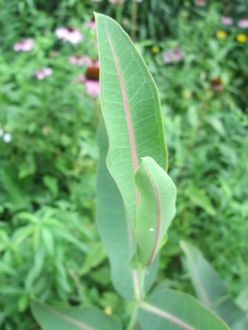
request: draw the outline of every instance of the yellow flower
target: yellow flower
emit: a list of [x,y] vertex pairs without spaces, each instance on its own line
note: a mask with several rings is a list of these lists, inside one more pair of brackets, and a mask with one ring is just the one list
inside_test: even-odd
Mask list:
[[153,46],[151,50],[154,54],[156,54],[160,51],[160,47],[158,46]]
[[217,38],[220,39],[225,39],[227,37],[227,33],[223,30],[218,30],[216,34]]
[[237,35],[236,38],[238,42],[243,43],[247,41],[248,39],[247,35],[243,33],[241,33]]

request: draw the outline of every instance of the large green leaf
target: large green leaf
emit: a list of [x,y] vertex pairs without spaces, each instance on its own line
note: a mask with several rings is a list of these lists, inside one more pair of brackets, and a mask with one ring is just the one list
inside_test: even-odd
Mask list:
[[151,295],[146,302],[142,302],[140,305],[140,309],[138,317],[143,330],[185,330],[225,330],[229,329],[225,323],[195,299],[187,294],[181,293],[168,289],[158,287]]
[[44,330],[107,330],[121,330],[121,327],[118,321],[106,315],[95,307],[91,307],[83,308],[79,307],[61,308],[57,308],[35,301],[33,301],[31,306],[33,315],[37,321]]
[[97,221],[99,230],[111,262],[111,270],[113,283],[118,292],[125,298],[141,298],[141,282],[145,284],[146,289],[152,284],[156,269],[155,265],[145,272],[131,270],[129,266],[130,259],[135,249],[134,228],[137,205],[139,197],[134,180],[134,175],[141,161],[141,157],[150,156],[154,158],[162,168],[167,168],[167,152],[164,137],[163,124],[157,88],[144,63],[130,39],[120,26],[110,18],[96,13],[97,32],[99,48],[101,96],[101,106],[107,133],[107,138],[100,134],[100,161],[98,171],[97,204]]
[[234,330],[248,330],[248,320],[245,313],[235,302],[231,297],[224,284],[218,274],[207,261],[199,250],[189,243],[180,242],[184,252],[185,252],[187,264],[192,282],[194,286],[197,296],[207,307],[212,309],[216,313]]
[[[113,284],[116,290],[126,299],[132,299],[141,295],[140,286],[142,272],[131,270],[129,266],[129,262],[131,255],[131,238],[130,229],[128,229],[128,223],[121,196],[116,184],[109,172],[106,166],[106,158],[108,147],[108,141],[105,127],[103,122],[101,122],[98,139],[100,151],[100,156],[98,168],[97,183],[97,223],[100,234],[110,260],[111,266],[111,275]],[[156,261],[145,274],[145,280],[147,291],[152,284],[156,274]]]
[[162,167],[167,169],[167,154],[164,136],[164,131],[157,87],[154,82],[141,57],[135,48],[131,40],[121,27],[115,21],[108,17],[100,14],[96,14],[96,22],[99,52],[100,68],[101,102],[102,111],[107,131],[109,142],[109,147],[107,161],[107,166],[119,189],[122,196],[128,218],[131,226],[135,223],[136,211],[136,206],[138,199],[134,179],[134,175],[141,161],[141,157],[150,156]]
[[173,182],[166,172],[150,157],[144,157],[141,164],[138,169],[135,176],[135,180],[140,196],[137,213],[136,236],[137,251],[135,256],[138,263],[144,266],[149,266],[152,261],[153,261],[166,237],[166,233],[171,222],[175,214],[176,188]]

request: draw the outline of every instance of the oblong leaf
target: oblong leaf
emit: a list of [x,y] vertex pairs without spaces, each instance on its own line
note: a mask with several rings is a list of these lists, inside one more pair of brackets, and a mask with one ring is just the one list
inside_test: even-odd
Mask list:
[[115,21],[108,17],[100,14],[96,14],[96,26],[99,50],[100,70],[101,100],[101,106],[109,141],[109,148],[107,160],[107,166],[121,193],[131,226],[135,223],[137,197],[134,179],[134,174],[137,169],[142,157],[149,156],[153,158],[162,168],[167,168],[167,153],[164,136],[164,131],[157,87],[156,86],[141,57],[135,48],[131,40],[121,27]]
[[219,275],[203,256],[201,252],[197,248],[190,244],[185,242],[181,242],[181,246],[186,256],[186,260],[190,276],[198,298],[209,308],[213,310],[217,314],[234,330],[244,330],[248,329],[248,319],[246,314],[235,302],[230,295]]
[[95,307],[89,307],[85,308],[77,307],[63,308],[59,308],[51,306],[35,301],[33,301],[31,305],[33,315],[41,327],[45,330],[53,330],[57,329],[62,330],[121,330],[121,327],[118,321],[106,315]]
[[228,326],[220,319],[195,299],[187,294],[177,292],[173,290],[163,288],[163,289],[158,287],[151,295],[146,302],[141,303],[138,318],[143,330],[193,330],[229,330]]
[[165,238],[166,233],[171,222],[175,214],[176,188],[172,180],[166,172],[150,157],[144,157],[135,175],[135,180],[140,196],[137,212],[136,235],[135,235],[137,247],[135,258],[138,263],[143,266],[149,266],[156,256]]

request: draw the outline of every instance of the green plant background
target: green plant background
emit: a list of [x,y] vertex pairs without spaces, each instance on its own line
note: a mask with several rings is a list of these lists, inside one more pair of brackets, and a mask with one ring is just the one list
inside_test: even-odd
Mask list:
[[[169,233],[169,239],[161,255],[159,278],[169,287],[193,292],[182,258],[179,242],[182,238],[194,242],[219,272],[230,290],[235,296],[248,285],[248,221],[248,172],[247,157],[248,143],[247,66],[248,42],[239,43],[236,38],[239,33],[247,34],[247,30],[239,29],[236,24],[230,27],[221,26],[219,18],[223,15],[231,15],[236,21],[247,14],[247,1],[224,1],[221,6],[219,1],[210,1],[206,7],[196,6],[193,1],[144,1],[134,6],[130,1],[126,1],[121,9],[104,1],[97,3],[76,0],[52,1],[6,1],[0,0],[1,47],[0,64],[0,128],[12,134],[12,141],[8,143],[0,142],[0,327],[4,329],[38,329],[30,312],[30,298],[35,297],[50,303],[95,304],[110,314],[115,313],[125,322],[129,314],[129,306],[124,306],[118,295],[114,293],[110,280],[109,267],[95,224],[95,177],[98,154],[96,139],[99,113],[99,100],[88,96],[83,86],[71,82],[86,68],[72,66],[68,61],[69,56],[76,54],[86,54],[96,59],[95,33],[83,24],[92,17],[93,9],[118,18],[129,33],[135,33],[138,48],[144,57],[158,85],[165,117],[166,135],[170,157],[170,174],[178,187],[177,214]],[[69,45],[58,42],[53,30],[62,25],[69,25],[80,29],[84,35],[84,41],[78,45]],[[13,44],[24,37],[34,37],[37,47],[30,53],[17,53],[13,51]],[[184,57],[181,62],[167,65],[163,61],[162,53],[174,47],[183,48]],[[43,81],[34,80],[33,72],[43,66],[52,66],[54,74]],[[221,90],[216,90],[212,81],[217,78],[221,81]],[[226,37],[220,40],[217,35],[218,30],[226,31]],[[137,10],[136,30],[131,26]]]

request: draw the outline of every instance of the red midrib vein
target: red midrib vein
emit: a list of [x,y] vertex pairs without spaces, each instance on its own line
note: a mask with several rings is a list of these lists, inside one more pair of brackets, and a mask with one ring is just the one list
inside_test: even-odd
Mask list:
[[166,311],[162,310],[159,308],[157,308],[157,307],[145,302],[144,302],[142,303],[141,304],[141,308],[149,312],[167,320],[171,322],[172,323],[176,324],[182,328],[182,329],[189,330],[197,330],[189,324],[184,321],[180,319],[176,316]]
[[122,73],[121,70],[118,58],[115,51],[110,37],[107,30],[105,28],[105,31],[110,48],[114,63],[117,73],[118,80],[120,85],[121,95],[122,93],[123,104],[126,122],[127,126],[130,145],[131,150],[132,162],[132,166],[134,171],[136,171],[138,166],[138,160],[136,147],[134,133],[131,117],[129,109],[129,105],[126,91]]
[[150,255],[146,264],[147,265],[149,265],[153,260],[156,251],[160,236],[161,224],[161,206],[158,188],[157,187],[154,181],[152,176],[149,171],[149,169],[145,168],[151,184],[153,191],[155,199],[156,207],[156,225],[155,236],[153,246]]
[[[136,147],[133,127],[130,113],[129,109],[129,105],[126,91],[122,73],[121,70],[118,58],[115,51],[110,37],[108,32],[105,27],[105,31],[110,48],[114,63],[117,72],[117,76],[119,83],[122,96],[124,110],[127,127],[130,146],[131,151],[132,165],[134,171],[135,173],[138,167],[138,160]],[[132,273],[132,277],[135,295],[137,299],[140,299],[141,295],[139,283],[138,275],[137,271],[133,270]],[[138,204],[139,200],[139,194],[140,193],[136,192],[136,201]],[[130,235],[129,237],[129,244],[130,242]]]

